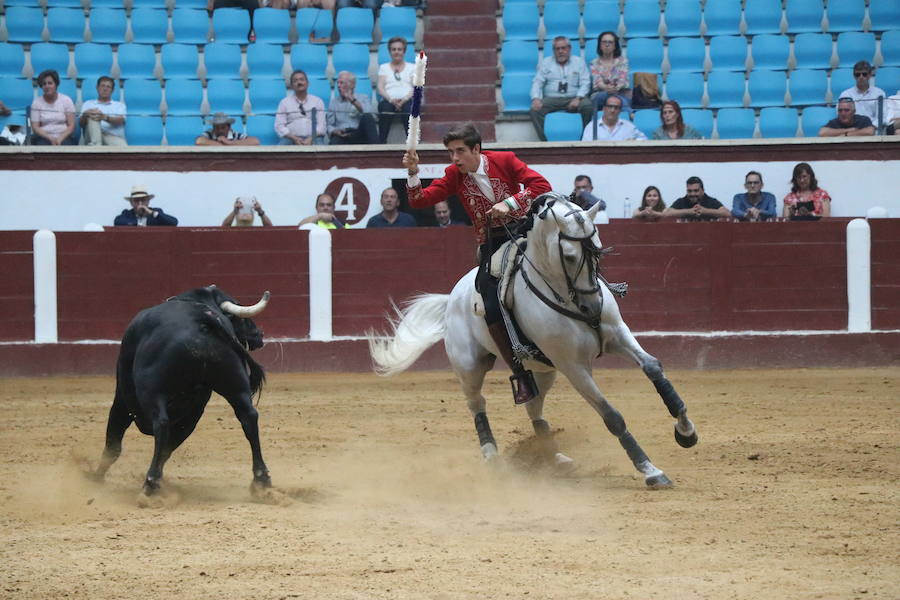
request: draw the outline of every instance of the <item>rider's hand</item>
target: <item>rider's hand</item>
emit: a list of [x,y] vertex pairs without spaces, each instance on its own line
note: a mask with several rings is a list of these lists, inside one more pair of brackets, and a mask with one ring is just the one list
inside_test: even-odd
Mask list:
[[418,165],[419,159],[417,154],[414,150],[410,152],[405,152],[403,156],[402,163],[405,168],[410,176],[417,174],[419,170]]
[[494,218],[503,217],[509,214],[510,210],[509,206],[503,201],[497,203],[492,206],[489,212],[490,216]]

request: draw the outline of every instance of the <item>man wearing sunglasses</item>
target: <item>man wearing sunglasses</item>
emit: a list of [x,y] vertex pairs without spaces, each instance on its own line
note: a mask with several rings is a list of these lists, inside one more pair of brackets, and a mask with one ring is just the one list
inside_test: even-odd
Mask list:
[[830,121],[818,131],[818,137],[837,137],[844,136],[848,137],[865,136],[870,136],[874,135],[875,129],[869,117],[857,114],[855,111],[855,104],[852,98],[846,97],[840,97],[837,110],[838,117]]
[[[868,117],[873,124],[879,124],[878,113],[878,98],[884,98],[886,95],[884,91],[877,87],[870,85],[870,80],[873,74],[873,68],[867,61],[863,60],[854,64],[853,74],[856,85],[845,90],[840,94],[839,98],[851,98],[855,104],[856,114]],[[882,115],[882,123],[884,118]]]
[[280,138],[279,145],[302,145],[323,144],[326,130],[326,113],[323,99],[309,93],[309,82],[306,73],[301,70],[296,70],[291,74],[290,83],[294,94],[286,97],[280,101],[277,109],[274,128]]

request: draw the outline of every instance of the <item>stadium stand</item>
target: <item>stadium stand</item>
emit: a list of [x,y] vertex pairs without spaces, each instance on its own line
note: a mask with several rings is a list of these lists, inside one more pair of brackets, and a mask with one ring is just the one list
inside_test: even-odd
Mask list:
[[[666,92],[666,97],[677,101],[682,108],[699,108],[703,106],[703,96],[704,86],[703,77],[701,73],[681,72],[672,72],[667,77],[665,86]],[[739,76],[743,79],[743,75]]]
[[753,37],[750,50],[752,57],[754,68],[758,68],[774,70],[786,70],[789,68],[790,48],[790,42],[788,36],[767,34],[762,34]]
[[747,43],[744,38],[737,36],[716,36],[711,38],[709,48],[710,60],[713,70],[736,71],[744,71],[746,68],[748,49]]
[[204,47],[203,56],[203,61],[206,72],[206,78],[240,78],[240,71],[242,63],[242,55],[240,46],[236,44],[217,41],[208,44]]
[[581,140],[583,129],[581,115],[577,113],[571,113],[563,111],[557,111],[546,115],[544,126],[544,130],[547,141],[576,141]]
[[781,0],[754,0],[746,4],[744,12],[744,18],[746,25],[746,34],[753,36],[761,34],[774,34],[781,33],[782,13],[782,9]]
[[57,43],[70,43],[74,44],[84,42],[85,38],[86,21],[84,11],[80,8],[56,7],[48,8],[47,15],[47,24],[49,35],[49,39]]
[[211,112],[224,112],[231,115],[243,114],[246,97],[246,90],[242,80],[236,79],[210,79],[207,83],[207,97]]
[[[172,21],[173,41],[177,43],[186,44],[204,44],[208,42],[211,23],[206,11],[189,8],[176,8],[172,12]],[[217,13],[221,10],[228,10],[226,9],[220,9],[214,12]]]
[[250,21],[249,14],[244,8],[218,8],[213,13],[212,22],[213,32],[210,38],[218,43],[225,43],[236,44],[247,43],[250,30]]
[[193,79],[198,77],[199,55],[196,45],[190,44],[170,43],[162,46],[160,55],[164,79]]
[[258,41],[254,44],[248,45],[246,56],[248,75],[252,80],[257,81],[263,79],[273,79],[271,78],[283,79],[284,75],[285,57],[284,49],[281,45],[273,44],[266,44]]
[[866,8],[865,4],[865,0],[830,0],[828,4],[826,11],[829,32],[848,32],[861,31]]
[[416,12],[414,7],[404,7],[384,6],[379,15],[378,24],[381,36],[383,42],[393,37],[398,36],[410,41],[414,40],[416,28]]
[[797,135],[799,124],[798,114],[796,109],[782,106],[773,106],[760,109],[759,124],[760,136],[763,138],[792,138]]
[[694,38],[686,37],[684,38],[674,38],[669,41],[667,49],[667,55],[670,71],[676,71],[701,72],[705,71],[706,47],[703,38]]
[[247,134],[257,137],[262,145],[278,145],[279,139],[274,130],[275,119],[274,115],[268,115],[254,114],[247,117],[246,130]]
[[159,115],[161,112],[160,107],[162,100],[162,90],[160,84],[157,80],[145,79],[129,79],[123,86],[122,94],[127,107],[129,118],[133,115]]
[[821,104],[825,103],[828,88],[827,75],[826,71],[807,69],[796,69],[790,73],[789,84],[789,89],[792,106],[798,106]]
[[11,43],[0,43],[0,76],[5,77],[22,77],[24,72],[25,64],[25,55],[22,45]]
[[[165,90],[166,115],[197,115],[201,114],[201,107],[203,96],[203,89],[199,80],[181,79],[176,80],[169,80],[166,85]],[[222,107],[216,110],[224,110]]]
[[[165,121],[165,134],[167,146],[183,146],[194,145],[195,139],[207,128],[200,117],[194,116],[168,116]],[[241,122],[238,118],[237,122]]]
[[802,136],[807,137],[816,137],[820,128],[824,126],[827,122],[836,117],[835,109],[830,107],[816,106],[810,106],[803,109],[801,117]]
[[685,123],[695,128],[705,138],[710,140],[713,136],[714,126],[713,111],[704,109],[684,109],[682,112],[682,117]]
[[157,57],[153,46],[144,44],[127,43],[118,46],[116,55],[116,59],[120,72],[120,79],[139,78],[148,79],[154,77]]
[[299,8],[296,13],[295,25],[297,32],[297,42],[302,43],[323,40],[330,40],[333,28],[333,20],[330,11],[316,8]]
[[865,60],[873,64],[875,60],[876,42],[874,34],[860,31],[851,31],[838,34],[836,49],[839,67],[851,67],[860,60]]
[[699,36],[702,18],[701,5],[700,0],[668,0],[665,5],[664,18],[667,37],[686,36]]
[[719,139],[733,139],[752,138],[754,134],[756,122],[755,114],[753,109],[743,108],[724,108],[718,111],[716,121],[716,129]]
[[113,55],[111,46],[106,44],[90,43],[75,44],[73,56],[78,79],[86,79],[93,80],[102,75],[108,76],[112,73],[113,59]]
[[818,33],[823,31],[822,22],[825,14],[824,7],[822,0],[787,0],[785,8],[785,16],[787,23],[786,31],[790,34],[805,33]]
[[95,43],[116,44],[120,44],[125,43],[127,28],[126,12],[120,8],[96,7],[96,3],[92,3],[92,7],[89,17],[90,40]]
[[254,10],[253,28],[256,36],[256,43],[269,44],[288,44],[291,40],[291,31],[292,25],[290,13],[285,10],[265,7]]
[[756,69],[750,73],[748,81],[748,89],[750,97],[750,107],[784,107],[787,84],[787,72]]
[[[125,126],[126,138],[130,146],[139,145],[158,146],[162,144],[164,132],[162,120],[159,116],[134,116],[130,113],[126,119]],[[131,108],[129,103],[128,107],[130,112]]]
[[900,4],[894,0],[869,0],[868,10],[871,25],[869,30],[880,32],[891,30],[900,30]]
[[61,78],[67,76],[70,61],[69,52],[66,45],[47,42],[39,42],[31,45],[30,54],[30,58],[35,77],[42,71],[49,69],[57,70]]
[[45,27],[44,22],[44,16],[41,9],[29,6],[11,6],[6,9],[5,17],[6,17],[7,40],[10,42],[19,42],[30,43],[42,40]]
[[549,2],[544,5],[543,18],[544,33],[543,38],[545,42],[559,36],[578,39],[581,20],[578,1],[560,1],[558,2]]
[[709,105],[715,108],[735,108],[744,106],[745,84],[745,78],[743,72],[714,71],[709,74],[708,83]]
[[147,44],[165,44],[167,41],[169,26],[168,16],[165,10],[153,7],[136,7],[131,10],[130,24],[134,43]]
[[530,40],[534,41],[538,39],[538,31],[540,23],[540,15],[536,3],[523,3],[516,4],[513,10],[503,10],[502,25],[504,33],[504,41],[513,39]]
[[338,9],[335,21],[335,26],[337,29],[339,38],[342,43],[367,44],[372,44],[372,34],[374,26],[374,14],[371,9],[352,7]]
[[707,0],[703,10],[703,17],[706,28],[705,35],[710,36],[733,35],[739,33],[742,13],[741,0],[721,0],[711,1]]
[[587,39],[585,45],[586,49],[590,44],[596,48],[596,39],[603,31],[610,31],[618,33],[621,21],[621,17],[618,0],[585,0],[583,16],[583,22],[585,33]]

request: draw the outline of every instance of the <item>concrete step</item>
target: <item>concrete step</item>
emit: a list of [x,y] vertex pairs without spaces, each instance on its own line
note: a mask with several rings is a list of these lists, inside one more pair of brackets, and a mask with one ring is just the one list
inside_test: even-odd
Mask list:
[[495,88],[481,84],[479,85],[463,85],[432,87],[428,87],[428,103],[431,105],[446,103],[462,103],[470,105],[487,104],[496,103],[496,95]]
[[463,17],[467,15],[495,15],[498,9],[498,2],[495,0],[429,0],[426,14],[428,17],[437,16],[454,16]]
[[427,53],[429,48],[435,48],[452,49],[460,43],[460,40],[465,40],[466,47],[475,48],[496,48],[499,39],[496,30],[493,29],[488,31],[443,31],[439,32],[427,31],[424,36],[424,46]]
[[497,53],[491,49],[477,48],[479,49],[452,49],[431,47],[429,50],[426,45],[426,51],[429,57],[429,71],[433,68],[464,67],[466,68],[496,66],[498,63]]
[[428,32],[444,32],[451,31],[466,32],[497,31],[497,19],[493,16],[475,16],[441,17],[428,17],[425,24],[425,32],[427,37]]
[[448,85],[473,84],[473,83],[496,84],[499,76],[497,66],[465,68],[432,68],[430,61],[426,79],[426,89],[430,91],[432,87],[436,87]]

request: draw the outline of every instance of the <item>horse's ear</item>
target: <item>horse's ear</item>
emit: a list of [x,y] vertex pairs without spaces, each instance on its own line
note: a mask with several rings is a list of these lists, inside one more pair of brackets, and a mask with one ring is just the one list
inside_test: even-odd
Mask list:
[[597,202],[592,206],[588,209],[587,214],[591,222],[593,222],[596,215],[600,209],[600,202]]

